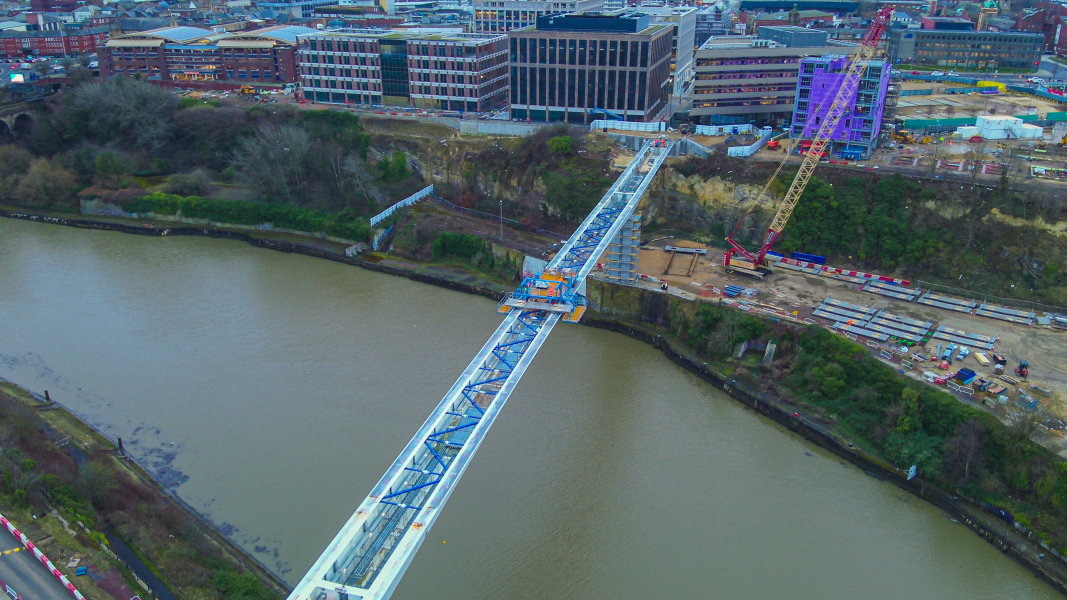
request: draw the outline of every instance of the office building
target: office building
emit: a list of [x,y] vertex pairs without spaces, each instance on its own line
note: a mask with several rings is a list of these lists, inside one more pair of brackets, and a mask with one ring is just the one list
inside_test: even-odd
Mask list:
[[[798,81],[799,64],[803,57],[843,53],[847,48],[827,46],[826,32],[811,31],[816,37],[797,37],[812,46],[790,47],[772,40],[747,36],[710,37],[696,52],[695,75],[691,96],[690,117],[695,123],[713,125],[744,124],[779,126],[791,123]],[[788,31],[780,34],[787,38],[791,36]]]
[[981,69],[1018,68],[1032,70],[1036,68],[1045,46],[1045,36],[1037,33],[1027,33],[976,31],[937,28],[925,29],[890,30],[889,55],[894,64],[919,65],[964,69]]
[[598,12],[604,10],[603,0],[473,0],[473,31],[478,32],[505,32],[524,27],[535,26],[538,18],[547,15],[577,12]]
[[965,18],[959,17],[945,17],[921,16],[920,21],[920,28],[926,30],[966,31],[972,31],[976,29],[975,23]]
[[606,116],[630,121],[652,121],[662,117],[668,107],[672,26],[651,24],[648,15],[609,13],[585,13],[540,17],[536,26],[509,32],[510,55],[511,117],[537,122],[560,121],[583,123]]
[[[739,12],[732,4],[720,1],[713,5],[707,5],[700,9],[696,17],[695,36],[695,48],[704,44],[709,37],[724,36],[734,33],[740,22]],[[743,23],[739,26],[743,28]]]
[[[830,154],[859,159],[868,159],[878,142],[889,83],[890,71],[888,63],[883,60],[872,60],[865,64],[856,91],[848,100],[848,105],[831,134],[831,145],[827,150]],[[800,61],[799,75],[790,140],[795,144],[811,140],[826,118],[843,81],[847,57],[827,55],[818,57],[805,57]]]
[[693,77],[693,65],[694,57],[696,17],[698,12],[696,8],[685,6],[640,6],[630,10],[632,12],[649,16],[651,25],[660,24],[672,26],[671,87],[671,95],[678,97],[682,97]]
[[216,32],[194,27],[180,26],[134,33],[114,38],[108,41],[104,52],[99,53],[101,76],[106,78],[114,75],[139,76],[149,81],[167,82],[184,87],[234,87],[242,85],[274,85],[298,82],[298,36],[315,33],[313,29],[295,26],[278,26],[238,33]]
[[802,27],[792,26],[765,26],[760,28],[759,38],[771,40],[788,47],[817,47],[827,45],[829,32]]
[[473,112],[485,112],[507,106],[507,36],[498,34],[478,34],[443,32],[431,30],[400,30],[342,29],[315,33],[304,38],[301,54],[302,85],[307,98],[319,102],[377,104]]

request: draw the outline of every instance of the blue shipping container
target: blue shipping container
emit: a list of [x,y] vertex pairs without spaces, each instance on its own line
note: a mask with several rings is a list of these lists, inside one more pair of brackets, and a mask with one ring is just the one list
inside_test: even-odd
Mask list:
[[822,265],[826,265],[826,258],[822,256],[814,255],[798,252],[792,252],[790,256],[793,259]]

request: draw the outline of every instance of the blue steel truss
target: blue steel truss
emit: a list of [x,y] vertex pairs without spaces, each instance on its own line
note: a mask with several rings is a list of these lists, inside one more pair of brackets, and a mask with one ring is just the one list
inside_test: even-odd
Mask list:
[[[289,600],[350,600],[387,598],[393,591],[486,434],[549,332],[561,318],[560,312],[514,308],[506,317],[395,461],[290,594]],[[564,290],[577,304],[585,304],[578,291],[595,262],[634,209],[673,144],[646,143],[634,160],[548,266],[548,271],[566,273]]]

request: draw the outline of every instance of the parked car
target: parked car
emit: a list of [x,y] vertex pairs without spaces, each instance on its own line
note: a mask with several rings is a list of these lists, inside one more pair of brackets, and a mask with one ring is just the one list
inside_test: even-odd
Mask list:
[[97,60],[93,60],[88,63],[88,68],[93,69],[98,69],[99,67],[99,63]]

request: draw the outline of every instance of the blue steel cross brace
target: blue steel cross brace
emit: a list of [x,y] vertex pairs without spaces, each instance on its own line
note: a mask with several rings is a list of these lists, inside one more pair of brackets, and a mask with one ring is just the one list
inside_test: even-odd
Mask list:
[[[348,600],[389,598],[486,434],[545,339],[564,313],[551,309],[511,308],[501,323],[394,462],[290,594],[289,600]],[[635,207],[674,143],[646,143],[609,191],[545,269],[547,275],[527,279],[516,293],[517,298],[541,285],[560,284],[560,298],[568,303],[585,305],[579,292],[588,274]]]

